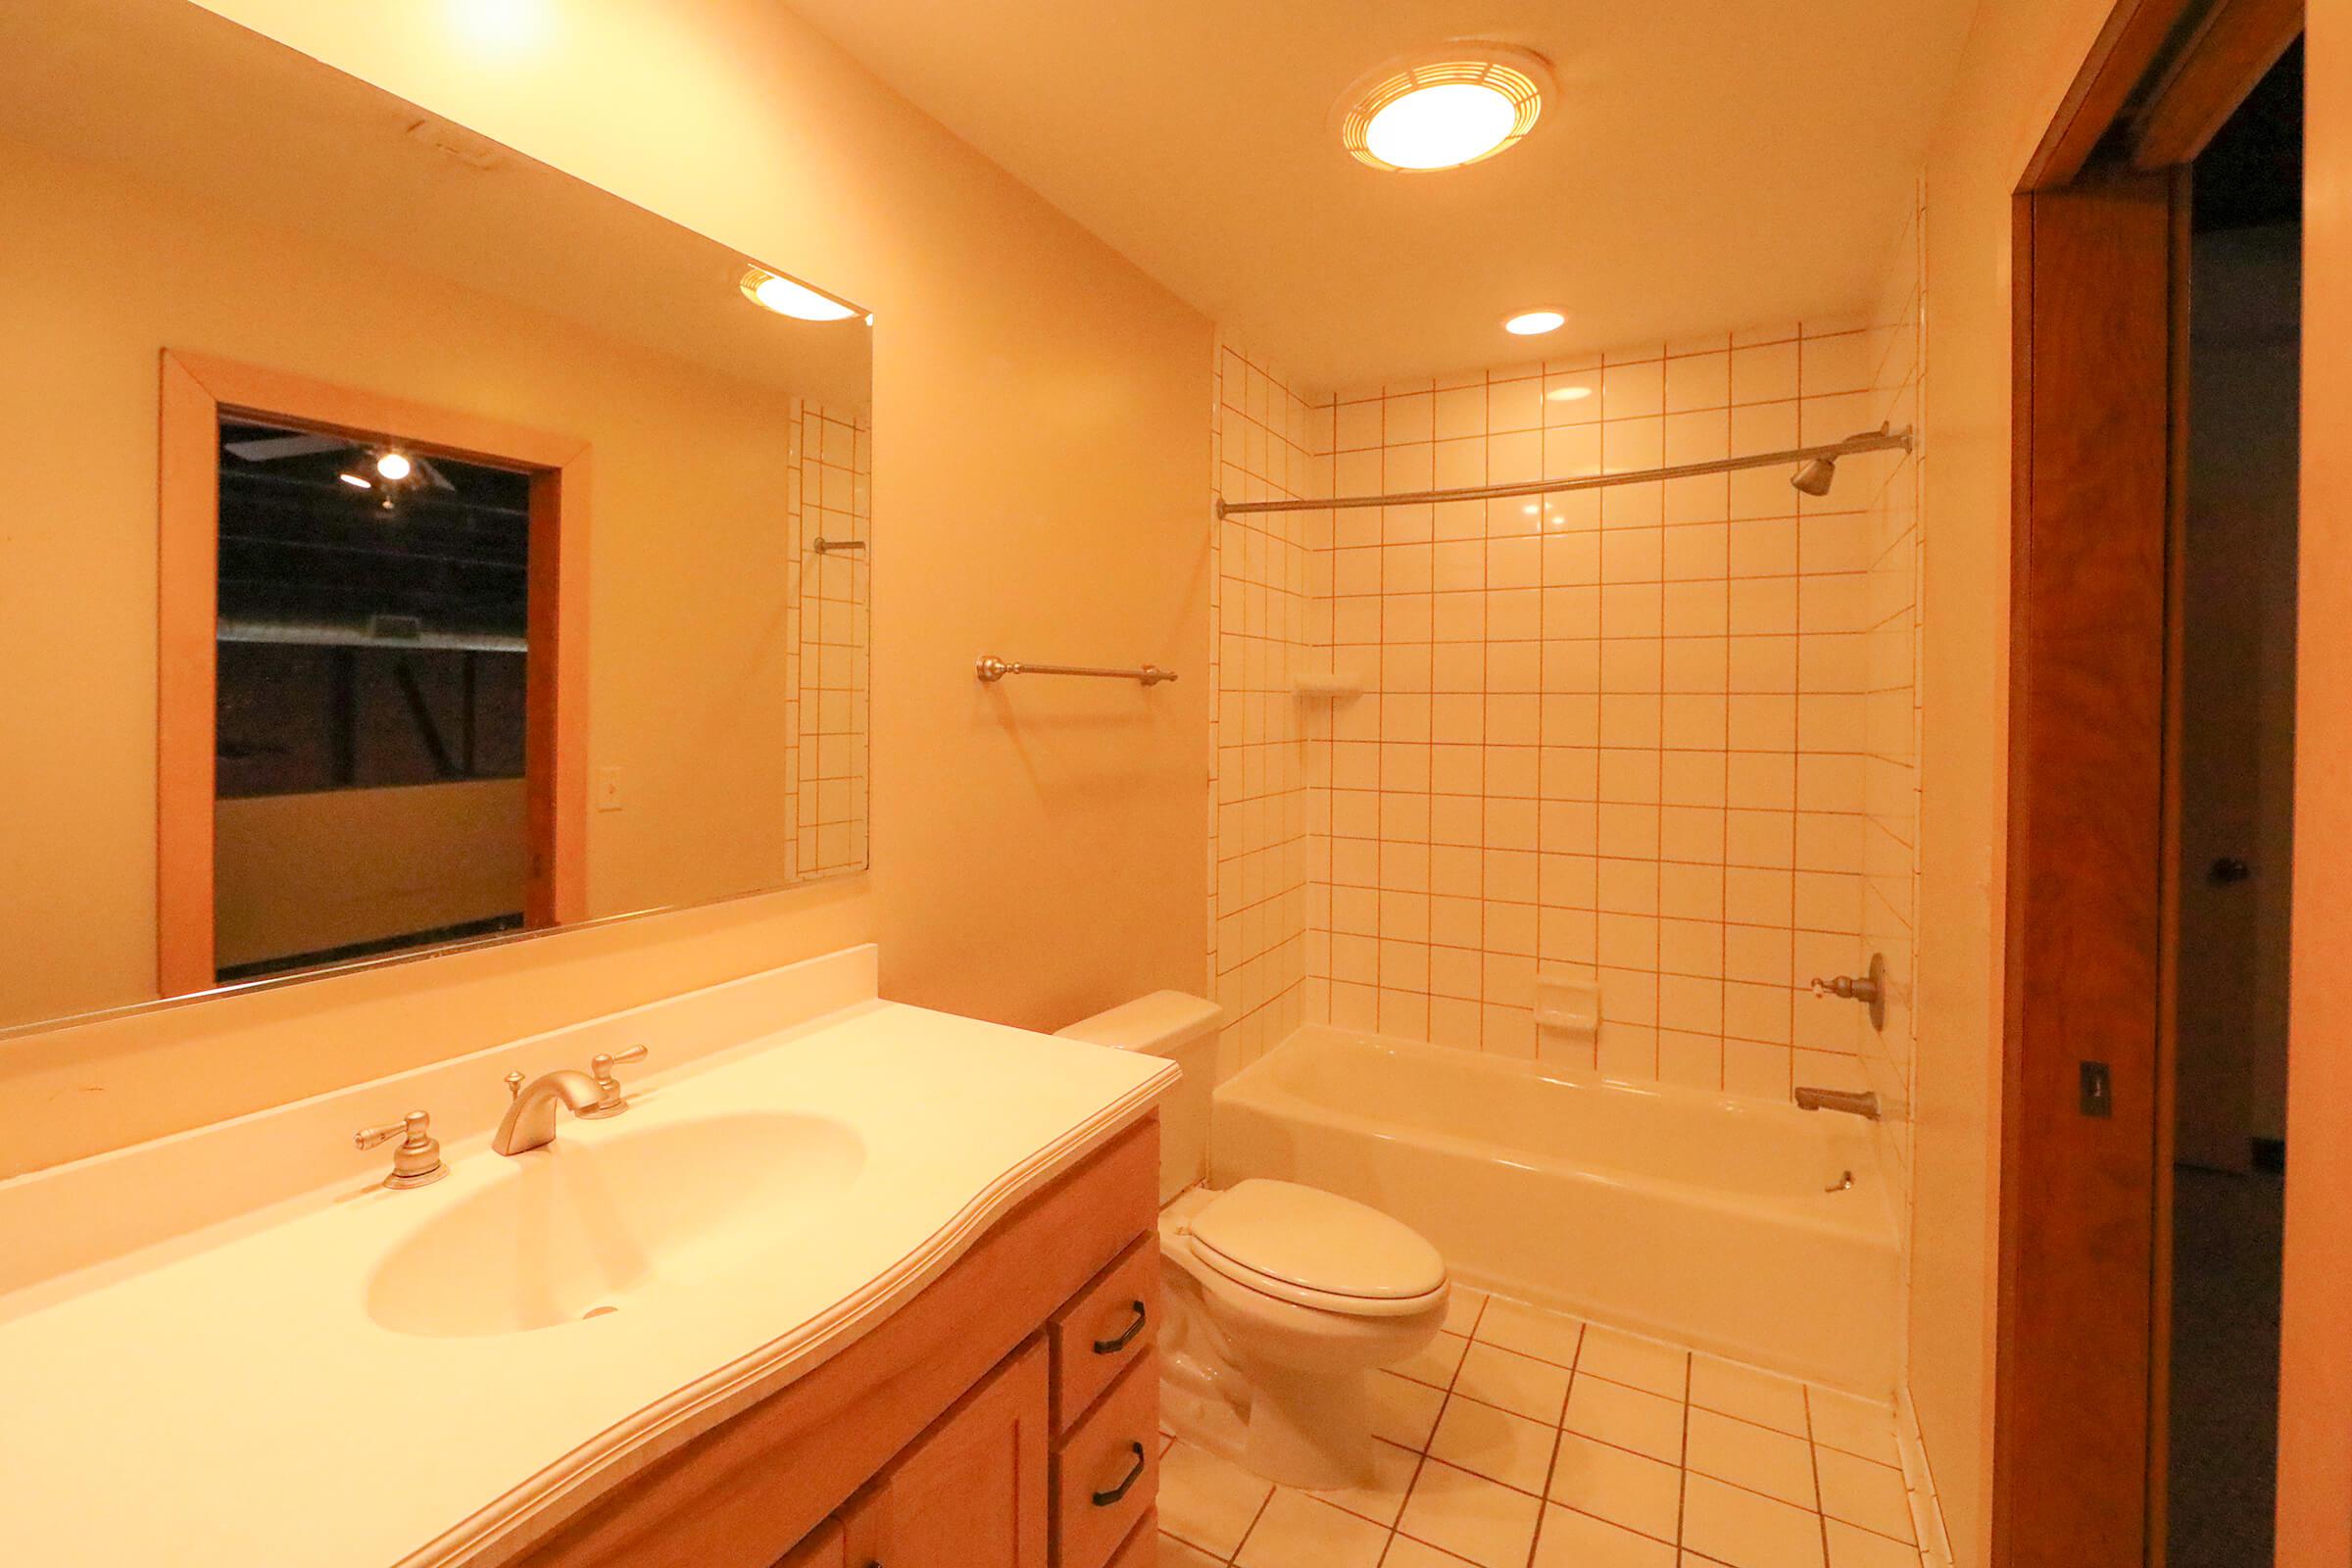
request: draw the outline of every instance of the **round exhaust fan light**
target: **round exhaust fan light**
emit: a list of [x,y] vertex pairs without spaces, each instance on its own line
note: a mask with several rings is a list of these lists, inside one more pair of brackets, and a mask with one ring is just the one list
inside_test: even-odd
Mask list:
[[1552,78],[1543,59],[1529,52],[1489,44],[1449,44],[1437,58],[1387,66],[1360,80],[1343,101],[1337,116],[1341,140],[1350,154],[1372,168],[1394,172],[1426,172],[1459,167],[1494,156],[1518,144],[1537,124]]

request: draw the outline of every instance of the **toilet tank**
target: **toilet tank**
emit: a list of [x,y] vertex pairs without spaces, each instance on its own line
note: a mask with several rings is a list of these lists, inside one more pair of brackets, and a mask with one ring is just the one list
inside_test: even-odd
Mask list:
[[1183,1079],[1160,1105],[1161,1200],[1163,1204],[1205,1175],[1211,1097],[1214,1085],[1218,1030],[1225,1014],[1221,1006],[1207,1000],[1173,990],[1155,992],[1058,1029],[1062,1037],[1170,1059],[1179,1064]]

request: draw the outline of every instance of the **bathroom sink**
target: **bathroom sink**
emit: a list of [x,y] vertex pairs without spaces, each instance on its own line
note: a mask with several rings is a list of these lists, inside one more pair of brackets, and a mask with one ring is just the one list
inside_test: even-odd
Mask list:
[[825,1117],[778,1113],[742,1113],[710,1116],[583,1138],[568,1121],[553,1145],[515,1156],[491,1156],[507,1167],[493,1185],[425,1223],[383,1258],[368,1284],[367,1309],[377,1323],[396,1332],[428,1337],[493,1336],[555,1328],[627,1309],[649,1286],[712,1279],[826,1214],[827,1200],[849,1188],[865,1165],[864,1144],[848,1124]]

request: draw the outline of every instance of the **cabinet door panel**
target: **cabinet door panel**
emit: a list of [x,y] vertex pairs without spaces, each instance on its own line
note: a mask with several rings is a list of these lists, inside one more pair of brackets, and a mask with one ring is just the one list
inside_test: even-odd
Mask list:
[[892,1568],[1045,1568],[1048,1553],[1049,1355],[1043,1339],[1034,1340],[918,1439],[885,1474],[871,1523],[872,1556]]

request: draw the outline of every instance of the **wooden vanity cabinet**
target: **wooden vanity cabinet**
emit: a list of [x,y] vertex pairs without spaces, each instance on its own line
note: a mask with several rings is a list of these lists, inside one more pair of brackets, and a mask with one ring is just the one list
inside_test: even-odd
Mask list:
[[526,1545],[481,1556],[476,1562],[525,1568],[1152,1568],[1156,1559],[1152,1508],[1157,1477],[1157,1129],[1155,1116],[1122,1134],[994,1226],[941,1277],[829,1361],[612,1487]]

